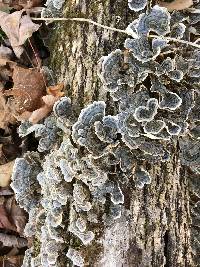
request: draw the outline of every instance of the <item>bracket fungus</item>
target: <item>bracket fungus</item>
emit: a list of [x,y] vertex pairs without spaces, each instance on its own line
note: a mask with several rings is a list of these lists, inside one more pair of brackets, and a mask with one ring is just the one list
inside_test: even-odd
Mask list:
[[128,4],[130,9],[135,11],[139,11],[145,8],[147,4],[147,0],[128,0]]
[[[189,52],[186,33],[191,26],[196,30],[199,20],[194,16],[191,22],[183,12],[169,14],[166,8],[155,6],[139,14],[138,19],[133,21],[126,30],[129,35],[124,44],[124,48],[111,51],[108,55],[101,58],[99,65],[99,76],[102,82],[102,86],[109,94],[115,108],[110,113],[105,102],[101,100],[90,103],[77,115],[73,100],[67,97],[60,98],[54,105],[52,114],[38,124],[33,125],[24,121],[19,128],[19,135],[26,136],[33,132],[39,143],[37,152],[31,152],[16,160],[12,177],[12,187],[19,203],[30,215],[26,231],[29,236],[36,234],[41,239],[40,250],[37,257],[28,249],[24,261],[24,267],[29,262],[39,262],[38,266],[59,266],[58,262],[67,257],[75,265],[84,267],[84,246],[96,242],[96,227],[101,223],[106,227],[116,222],[121,215],[125,207],[127,186],[132,179],[136,190],[142,190],[148,186],[154,178],[151,174],[151,170],[147,170],[148,163],[160,163],[171,159],[173,151],[171,148],[174,143],[179,142],[181,164],[186,165],[198,173],[200,169],[199,143],[200,131],[199,127],[200,115],[200,93],[198,84],[200,80],[200,51],[194,47]],[[147,5],[147,0],[129,0],[128,5],[135,12],[144,9]],[[53,15],[56,8],[61,6],[61,2],[49,0],[47,7],[51,8]],[[66,241],[70,232],[73,237],[72,243]],[[37,210],[39,215],[34,223],[33,215]],[[177,50],[177,44],[172,38],[176,38],[181,41]],[[78,249],[74,244],[82,242]]]

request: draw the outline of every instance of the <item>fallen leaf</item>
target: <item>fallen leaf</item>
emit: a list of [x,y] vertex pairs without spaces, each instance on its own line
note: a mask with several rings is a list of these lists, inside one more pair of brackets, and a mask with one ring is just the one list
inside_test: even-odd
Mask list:
[[1,267],[21,267],[23,264],[23,256],[21,255],[17,255],[19,256],[6,256],[4,261],[4,265]]
[[14,197],[9,197],[11,198],[8,198],[4,205],[9,215],[12,219],[12,221],[14,224],[18,233],[22,235],[26,224],[27,222],[27,216],[23,209],[18,206]]
[[64,92],[60,92],[63,90],[64,86],[63,82],[59,84],[54,86],[51,86],[47,88],[47,92],[48,94],[44,96],[42,96],[42,99],[43,103],[41,107],[37,109],[32,112],[31,113],[26,111],[27,112],[22,113],[20,117],[17,118],[20,120],[27,119],[32,123],[34,124],[37,123],[44,118],[48,116],[48,115],[52,110],[53,106],[55,103],[55,102],[59,100],[59,98],[63,96],[64,94]]
[[19,253],[19,249],[15,247],[14,247],[6,254],[7,258],[9,256],[14,256],[18,254]]
[[0,197],[0,228],[7,230],[16,231],[16,227],[12,222],[9,217],[9,215],[4,205],[5,201],[5,198],[4,197]]
[[[8,137],[7,140],[3,140],[3,138],[0,138],[0,141],[4,142],[0,145],[0,147],[2,150],[0,152],[0,163],[1,165],[11,161],[15,159],[21,155],[21,141],[22,141],[20,137],[14,135],[15,130],[14,127],[11,127],[11,130],[9,127],[10,132]],[[1,147],[2,144],[2,148]]]
[[18,58],[20,57],[24,50],[23,45],[27,39],[31,37],[33,33],[39,29],[40,25],[33,23],[31,19],[28,15],[23,15],[24,11],[25,10],[20,10],[22,11],[16,11],[10,14],[5,13],[7,12],[0,11],[0,25],[2,29],[5,33],[10,41],[11,45],[12,46],[15,53]]
[[9,185],[10,184],[11,174],[12,176],[12,171],[14,163],[14,161],[12,161],[5,164],[1,165],[0,166],[0,185],[1,187],[5,187]]
[[4,82],[9,81],[9,80],[12,75],[12,70],[16,63],[12,61],[12,59],[13,53],[11,49],[2,45],[0,47],[0,77],[1,83],[0,90],[3,90],[4,86]]
[[[9,81],[11,76],[12,76],[12,70],[8,67],[10,66],[6,66],[7,63],[6,62],[5,66],[1,66],[1,64],[4,64],[6,60],[4,59],[0,59],[0,77],[3,83],[4,80],[4,82]],[[3,88],[1,87],[2,90],[4,87],[3,85]]]
[[8,255],[5,256],[0,258],[0,267],[18,267],[22,266],[23,262],[23,257],[22,255],[12,256],[6,256]]
[[12,101],[15,107],[15,111],[12,112],[14,112],[16,116],[21,114],[26,111],[32,112],[33,111],[42,106],[43,102],[42,103],[42,98],[46,93],[46,89],[43,74],[38,71],[38,69],[34,68],[25,68],[17,66],[14,67],[13,76],[14,87],[10,90],[5,91],[5,95],[9,96],[12,95],[13,97],[13,101]]
[[52,110],[54,103],[65,94],[62,92],[64,85],[63,83],[53,86],[51,86],[46,89],[46,82],[43,73],[39,72],[37,68],[27,69],[19,66],[15,66],[13,73],[13,79],[14,85],[11,90],[6,90],[4,94],[7,96],[13,96],[13,99],[9,100],[13,103],[11,105],[12,109],[12,113],[15,118],[20,121],[27,120],[33,123],[36,123],[46,117]]
[[12,70],[16,63],[12,61],[12,59],[13,53],[11,49],[2,45],[0,47],[0,78],[1,82],[0,87],[0,91],[4,89],[4,83],[9,80],[12,75]]
[[167,2],[159,2],[158,4],[162,7],[166,7],[170,12],[176,10],[183,10],[192,6],[193,5],[193,1],[191,0],[174,0],[174,1],[169,3]]
[[54,86],[49,86],[47,89],[47,93],[50,95],[52,95],[56,97],[62,97],[64,95],[64,91],[63,93],[62,91],[64,87],[64,83],[60,83]]
[[24,229],[27,222],[27,216],[24,210],[19,207],[15,200],[14,196],[6,197],[1,196],[0,199],[0,228],[2,228],[6,230],[11,230],[16,232],[20,234],[21,235],[23,235]]
[[61,97],[56,97],[52,95],[45,95],[47,96],[43,96],[42,98],[44,102],[44,106],[32,112],[31,117],[30,115],[29,121],[34,124],[38,122],[44,118],[48,116],[48,115],[52,110],[54,103]]

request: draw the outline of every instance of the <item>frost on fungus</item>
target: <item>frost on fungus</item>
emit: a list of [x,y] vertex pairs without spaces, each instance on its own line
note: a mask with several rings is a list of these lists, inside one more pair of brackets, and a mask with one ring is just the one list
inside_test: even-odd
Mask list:
[[[147,13],[140,13],[139,17],[128,26],[127,31],[130,36],[125,41],[123,50],[118,49],[101,58],[99,75],[102,82],[102,90],[106,90],[116,104],[114,113],[109,114],[105,101],[96,101],[85,106],[77,118],[74,112],[76,108],[68,97],[64,97],[55,103],[52,114],[42,122],[34,125],[24,122],[19,128],[19,134],[23,137],[33,132],[39,143],[38,151],[25,154],[23,158],[18,158],[15,163],[12,179],[12,187],[16,193],[16,197],[20,205],[29,212],[29,221],[25,230],[27,236],[34,236],[41,241],[38,255],[33,255],[32,251],[28,249],[23,263],[30,262],[29,266],[60,266],[60,263],[69,260],[76,266],[82,266],[86,265],[84,257],[84,246],[95,244],[99,223],[106,227],[115,223],[121,215],[126,200],[124,192],[130,180],[137,190],[142,190],[149,185],[154,178],[146,168],[147,163],[158,163],[168,161],[172,153],[170,149],[172,143],[179,141],[181,162],[196,172],[200,171],[199,141],[200,135],[200,93],[198,85],[200,81],[200,51],[193,47],[191,52],[183,53],[186,44],[179,43],[171,42],[168,37],[184,39],[186,29],[195,28],[197,22],[194,17],[192,22],[179,13],[170,14],[165,8],[155,6]],[[128,5],[134,12],[146,8],[147,1],[129,0]],[[55,8],[60,5],[56,2],[50,2]],[[69,234],[72,240],[69,245]]]
[[147,0],[128,0],[128,4],[130,9],[135,11],[139,11],[145,8],[147,4]]
[[45,6],[46,7],[42,9],[41,16],[45,18],[46,17],[57,17],[61,16],[62,12],[62,8],[64,4],[65,1],[63,0],[47,0]]

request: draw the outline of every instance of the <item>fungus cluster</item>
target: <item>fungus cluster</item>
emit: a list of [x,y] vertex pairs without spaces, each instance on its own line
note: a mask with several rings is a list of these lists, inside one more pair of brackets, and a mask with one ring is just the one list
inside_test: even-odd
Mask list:
[[[35,256],[31,249],[27,251],[23,267],[29,266],[60,266],[60,262],[66,260],[66,255],[76,266],[84,266],[84,250],[76,246],[77,242],[84,246],[88,245],[94,242],[99,221],[106,226],[114,223],[121,216],[125,197],[123,191],[131,180],[138,190],[151,183],[152,178],[145,166],[146,162],[163,162],[169,160],[171,155],[170,146],[173,142],[179,142],[181,153],[182,164],[189,166],[194,170],[199,170],[200,158],[199,150],[200,146],[199,139],[200,135],[199,116],[200,93],[198,85],[200,78],[200,52],[197,48],[187,52],[187,45],[169,41],[171,37],[181,39],[186,37],[190,28],[194,28],[199,21],[195,16],[189,21],[180,13],[175,12],[170,15],[167,9],[155,5],[149,13],[140,14],[139,18],[128,26],[127,31],[133,38],[126,38],[123,51],[118,49],[100,59],[100,76],[102,83],[102,89],[111,96],[117,107],[115,114],[108,114],[105,101],[96,101],[85,107],[77,118],[74,114],[75,107],[69,98],[63,96],[54,106],[53,113],[43,123],[33,125],[23,122],[19,129],[19,135],[24,136],[34,132],[39,141],[38,152],[28,153],[22,158],[16,160],[12,177],[12,186],[16,194],[19,204],[29,212],[29,220],[25,231],[27,236],[33,236],[40,240],[40,247],[39,254]],[[131,9],[137,11],[144,9],[148,1],[130,0],[128,4]],[[73,238],[69,245],[69,233]]]

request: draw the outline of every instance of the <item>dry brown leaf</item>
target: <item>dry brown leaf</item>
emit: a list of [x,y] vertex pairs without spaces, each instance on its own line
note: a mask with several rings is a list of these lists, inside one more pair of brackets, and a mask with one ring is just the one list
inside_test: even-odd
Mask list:
[[12,161],[5,164],[1,165],[0,166],[0,185],[1,187],[5,187],[9,185],[10,184],[11,174],[12,176],[12,171],[14,163],[14,161]]
[[34,68],[29,68],[29,69],[17,66],[14,69],[13,74],[13,78],[14,86],[12,90],[9,90],[5,91],[5,95],[12,95],[13,97],[13,103],[15,106],[15,110],[14,112],[16,116],[21,114],[26,111],[32,112],[43,105],[42,98],[46,93],[46,89],[44,80],[44,76],[38,70]]
[[25,256],[21,255],[17,255],[19,256],[13,256],[9,257],[11,256],[7,257],[9,256],[1,257],[0,260],[0,267],[21,267],[23,264],[23,257]]
[[12,221],[16,227],[17,232],[21,234],[23,234],[24,229],[27,222],[27,217],[23,209],[22,209],[18,206],[14,197],[11,197],[7,199],[4,205],[9,215],[12,219]]
[[33,33],[39,29],[40,25],[33,23],[29,16],[27,15],[23,15],[24,11],[25,10],[20,10],[22,11],[16,11],[10,14],[8,14],[2,11],[0,11],[0,25],[2,29],[5,33],[10,41],[10,42],[17,57],[20,57],[24,50],[23,45],[27,39],[31,37]]
[[166,7],[170,12],[174,10],[183,10],[192,6],[193,5],[193,1],[191,0],[174,0],[174,1],[169,3],[165,2],[159,2],[159,5],[163,7]]
[[53,106],[55,103],[55,102],[59,100],[59,98],[63,96],[64,94],[62,91],[64,87],[64,85],[65,84],[61,83],[54,86],[51,86],[47,88],[47,92],[48,94],[42,97],[44,104],[41,108],[38,109],[33,112],[32,113],[29,119],[30,122],[34,124],[37,123],[44,118],[48,116],[48,115],[52,110]]
[[[13,76],[12,75],[12,71],[9,67],[5,66],[0,66],[0,77],[3,82],[4,80],[4,82],[9,80],[9,77]],[[6,60],[4,59],[0,59],[0,65],[5,63]]]
[[54,104],[64,93],[62,92],[64,85],[63,83],[53,86],[51,86],[46,89],[43,74],[36,69],[26,69],[18,66],[14,67],[13,76],[14,87],[10,90],[5,91],[5,95],[9,96],[12,95],[13,97],[13,104],[10,106],[14,106],[13,113],[16,119],[20,121],[27,120],[35,124],[44,118],[48,116],[48,115],[52,110]]
[[30,122],[34,124],[37,123],[44,118],[48,116],[48,115],[52,110],[54,103],[61,97],[56,97],[52,95],[45,95],[47,96],[43,96],[42,98],[45,104],[40,108],[36,110],[33,112],[32,113],[29,119]]
[[1,267],[21,267],[23,263],[23,255],[11,256],[6,255],[5,260],[4,258],[3,266]]
[[56,97],[62,97],[64,95],[64,91],[63,93],[62,91],[64,87],[64,83],[60,83],[54,86],[49,86],[47,89],[47,93],[50,95],[52,95]]
[[0,228],[6,229],[7,230],[16,231],[16,229],[15,225],[12,224],[9,220],[8,215],[4,207],[0,205]]
[[15,198],[14,200],[14,196],[9,197],[5,197],[1,196],[0,199],[0,228],[2,228],[6,230],[11,230],[17,232],[22,235],[24,231],[25,226],[27,222],[27,216],[24,210],[20,208],[17,204]]
[[29,121],[34,124],[38,123],[39,121],[48,116],[48,115],[51,111],[53,109],[49,108],[50,107],[46,105],[32,112],[31,116],[29,117]]
[[12,222],[10,218],[8,213],[4,204],[5,204],[5,198],[1,196],[0,199],[0,228],[13,231],[16,231],[16,227]]
[[[21,139],[16,132],[17,131],[15,127],[10,127],[9,130],[9,132],[5,133],[0,137],[0,144],[1,142],[0,149],[0,165],[4,164],[11,161],[15,159],[21,155],[21,144],[22,140]],[[9,134],[9,136],[3,136],[6,135]]]

